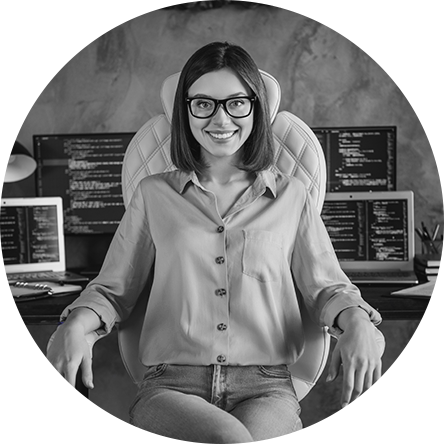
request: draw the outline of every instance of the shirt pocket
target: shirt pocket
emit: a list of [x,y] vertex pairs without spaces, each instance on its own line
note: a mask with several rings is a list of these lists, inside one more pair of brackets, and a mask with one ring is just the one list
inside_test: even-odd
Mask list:
[[282,273],[283,256],[282,241],[281,237],[271,232],[256,230],[243,230],[244,242],[242,257],[242,271],[244,274],[254,278],[262,282],[270,282],[280,280]]

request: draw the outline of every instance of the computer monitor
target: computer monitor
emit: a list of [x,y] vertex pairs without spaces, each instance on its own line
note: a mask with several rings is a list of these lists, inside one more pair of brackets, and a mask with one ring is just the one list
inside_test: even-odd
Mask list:
[[31,197],[29,198],[5,198],[1,200],[0,225],[0,235],[2,252],[5,268],[8,273],[15,272],[53,271],[65,271],[65,249],[63,231],[62,199],[58,197],[51,197],[41,198]]
[[312,128],[319,140],[325,154],[327,166],[327,192],[384,191],[396,191],[396,126],[391,126],[373,127],[322,127]]
[[33,136],[34,148],[34,154],[37,162],[36,179],[38,196],[61,196],[63,200],[64,224],[64,230],[66,234],[87,234],[114,233],[124,213],[121,183],[121,173],[124,154],[129,143],[135,133],[94,133],[90,134],[63,134],[37,135]]
[[409,191],[396,191],[394,192],[367,192],[327,193],[321,215],[332,242],[338,259],[348,268],[358,267],[363,268],[380,267],[381,263],[392,262],[413,262],[414,251],[413,210],[413,193]]

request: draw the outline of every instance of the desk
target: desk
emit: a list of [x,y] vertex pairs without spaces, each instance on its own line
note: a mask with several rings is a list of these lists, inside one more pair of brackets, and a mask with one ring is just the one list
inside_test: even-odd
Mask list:
[[79,295],[79,293],[63,296],[51,297],[24,302],[15,303],[23,320],[27,325],[44,324],[58,324],[60,316],[64,308],[73,302]]
[[[59,321],[60,315],[65,307],[73,302],[78,297],[80,293],[77,293],[64,296],[51,297],[24,302],[20,302],[16,304],[22,318],[26,325],[57,325]],[[86,397],[89,397],[89,390],[84,385],[81,379],[81,372],[78,372],[76,379],[76,389]]]
[[[389,297],[390,293],[401,288],[397,286],[384,286],[362,285],[360,288],[364,299],[372,306],[379,311],[384,320],[420,320],[422,317],[428,305],[429,299]],[[61,313],[63,309],[77,298],[78,294],[62,296],[54,298],[48,298],[32,301],[16,303],[25,324],[57,324]]]
[[[387,296],[393,291],[403,287],[396,287],[364,285],[360,287],[364,299],[372,306],[379,311],[384,320],[420,320],[426,310],[429,300],[427,299],[407,298],[391,297]],[[31,301],[17,303],[18,309],[25,324],[30,325],[57,325],[60,315],[64,308],[75,300],[79,294],[71,294],[73,295],[61,296],[54,298],[47,298]],[[85,394],[85,389],[79,380],[77,385],[80,391]]]
[[429,302],[430,298],[411,298],[391,297],[389,296],[391,292],[405,288],[402,286],[385,286],[361,285],[360,288],[363,298],[381,314],[383,320],[420,320],[424,314]]

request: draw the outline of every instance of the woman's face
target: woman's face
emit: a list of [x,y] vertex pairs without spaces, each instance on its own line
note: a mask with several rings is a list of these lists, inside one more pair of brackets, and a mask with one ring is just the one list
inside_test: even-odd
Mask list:
[[[215,115],[208,118],[195,118],[188,109],[191,132],[201,147],[201,153],[207,161],[217,158],[231,157],[239,155],[239,151],[251,133],[253,126],[253,117],[254,109],[247,117],[239,118],[232,117],[226,113],[223,106],[220,104]],[[207,73],[194,82],[188,92],[188,98],[202,98],[223,99],[250,96],[254,95],[247,84],[230,69],[225,68],[220,70]],[[204,101],[197,106],[203,107],[208,106],[208,102]],[[239,106],[238,102],[233,102],[232,107]]]

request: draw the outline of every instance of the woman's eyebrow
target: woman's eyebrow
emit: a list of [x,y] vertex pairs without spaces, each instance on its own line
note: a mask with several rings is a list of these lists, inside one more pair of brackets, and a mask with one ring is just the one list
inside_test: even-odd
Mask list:
[[[247,93],[243,92],[239,92],[230,95],[225,98],[229,98],[242,97],[246,97],[248,96]],[[203,98],[214,99],[214,98],[208,95],[202,93],[198,93],[191,97],[190,95],[190,98]],[[217,100],[216,98],[215,100]]]

